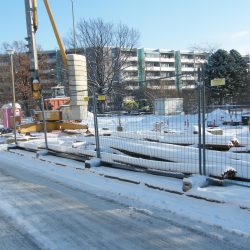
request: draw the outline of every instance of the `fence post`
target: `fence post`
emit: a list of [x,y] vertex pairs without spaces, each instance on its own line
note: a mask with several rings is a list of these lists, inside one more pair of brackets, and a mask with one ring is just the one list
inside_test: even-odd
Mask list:
[[43,122],[44,137],[45,141],[45,147],[48,151],[48,146],[47,133],[46,118],[44,104],[44,99],[42,94],[41,99],[42,112]]
[[199,174],[202,175],[202,164],[201,159],[202,155],[201,150],[201,85],[200,87],[201,79],[201,72],[199,67],[198,69],[198,141],[199,157]]
[[99,135],[98,127],[97,110],[96,95],[95,86],[93,89],[94,94],[93,92],[93,105],[94,111],[93,109],[94,117],[94,121],[95,133],[96,149],[96,154],[97,158],[101,158],[100,150]]
[[202,91],[203,89],[202,94],[202,119],[203,135],[203,144],[202,142],[203,146],[203,175],[206,175],[206,136],[205,132],[206,128],[205,121],[205,110],[206,112],[205,105],[205,82],[203,78],[203,67],[202,70]]

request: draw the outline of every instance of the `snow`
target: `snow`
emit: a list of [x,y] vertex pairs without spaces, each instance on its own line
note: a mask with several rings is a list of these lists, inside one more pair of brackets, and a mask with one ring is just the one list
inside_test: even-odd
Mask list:
[[[109,163],[118,162],[124,164],[130,164],[138,167],[149,168],[158,170],[178,172],[191,173],[195,174],[199,173],[199,155],[198,144],[199,140],[197,132],[197,115],[179,115],[161,116],[153,115],[135,116],[120,115],[114,116],[98,117],[101,153],[102,159]],[[234,121],[240,119],[240,115],[233,115],[226,111],[218,109],[210,113],[206,114],[206,119],[215,121],[215,123],[222,126],[215,128],[207,128],[205,132],[205,141],[210,147],[217,146],[223,147],[226,151],[206,150],[206,173],[210,175],[221,177],[228,168],[234,168],[237,172],[236,176],[239,177],[249,179],[250,156],[247,152],[250,145],[250,133],[247,126],[228,126],[222,125],[223,120],[233,119]],[[78,130],[77,133],[69,135],[60,132],[48,133],[48,140],[49,148],[55,150],[67,153],[82,154],[91,157],[96,157],[94,136],[89,136]],[[39,133],[32,133],[32,137],[18,135],[18,145],[33,149],[45,148],[43,135]],[[88,119],[83,123],[88,123],[90,131],[94,134],[93,119],[93,115],[89,112]],[[207,131],[220,130],[224,133],[221,135],[214,135]],[[123,132],[117,132],[116,129],[120,122],[123,127]],[[236,147],[238,143],[241,147]]]
[[[234,233],[243,235],[250,238],[250,189],[244,186],[232,185],[233,181],[225,181],[225,186],[210,186],[206,176],[193,175],[186,180],[192,184],[192,188],[184,193],[182,189],[183,183],[182,179],[177,179],[115,169],[100,167],[100,160],[96,159],[95,142],[95,136],[87,136],[79,131],[79,133],[68,135],[62,132],[48,133],[48,143],[50,149],[68,153],[73,153],[79,156],[83,155],[92,158],[87,164],[92,167],[88,170],[83,163],[51,156],[40,152],[37,159],[34,153],[15,150],[16,154],[6,153],[6,140],[13,137],[11,134],[0,136],[0,161],[10,161],[17,164],[21,161],[25,163],[19,168],[26,168],[39,174],[81,189],[89,188],[107,197],[127,198],[129,206],[134,207],[137,202],[161,209],[165,209],[177,214],[212,225],[221,227]],[[102,161],[109,163],[127,164],[151,170],[178,172],[193,174],[199,174],[198,141],[198,135],[193,132],[197,129],[197,115],[187,115],[165,116],[145,115],[147,116],[120,116],[98,117],[100,136],[101,155]],[[235,176],[250,179],[250,157],[249,152],[250,144],[250,133],[247,126],[229,126],[223,125],[223,121],[239,121],[241,116],[231,114],[222,110],[216,110],[206,115],[207,122],[214,122],[223,131],[223,135],[214,135],[206,130],[205,134],[207,143],[211,145],[220,145],[228,147],[228,151],[206,150],[206,174],[221,177],[225,171],[232,169],[237,172]],[[37,133],[31,133],[33,137],[18,135],[18,145],[28,148],[38,150],[45,148],[43,134]],[[87,122],[93,135],[94,133],[92,113],[89,116]],[[115,131],[120,122],[123,127],[123,132]],[[235,147],[235,141],[239,141],[240,147]]]
[[[103,160],[109,163],[118,162],[160,170],[190,173],[199,173],[199,159],[198,148],[175,145],[166,143],[154,142],[147,141],[146,144],[144,140],[138,139],[138,134],[123,137],[123,132],[119,137],[115,132],[112,136],[104,137],[100,137],[101,153]],[[242,153],[238,154],[230,151],[226,152],[207,150],[206,153],[206,162],[207,174],[215,176],[222,176],[225,171],[230,167],[234,168],[237,172],[237,177],[249,178],[250,158],[249,154]],[[50,137],[48,140],[50,150],[51,149],[68,153],[87,155],[92,157],[96,155],[95,150],[95,137],[85,137],[81,135],[67,136],[58,136],[56,137]],[[34,149],[45,146],[43,138],[36,140],[24,142],[19,142],[18,145]],[[124,151],[149,156],[152,158],[161,159],[163,160],[148,159],[144,159],[123,154],[118,151]]]
[[194,188],[196,189],[201,187],[202,188],[208,185],[208,178],[206,176],[194,175],[193,176],[186,178],[183,179],[183,183],[189,184],[190,188]]
[[89,160],[86,160],[85,162],[85,166],[91,168],[95,167],[99,167],[101,164],[101,160],[98,158],[93,158]]
[[[0,161],[16,164],[21,169],[27,169],[39,175],[53,180],[57,182],[62,182],[68,185],[81,190],[91,190],[101,196],[127,202],[131,208],[144,210],[149,214],[153,213],[155,208],[171,211],[173,213],[209,224],[226,230],[245,237],[250,238],[250,218],[249,214],[250,206],[250,189],[245,187],[232,185],[220,186],[210,186],[200,187],[200,184],[195,185],[191,190],[185,193],[182,190],[182,180],[160,176],[156,176],[143,173],[133,172],[102,167],[87,169],[84,168],[84,164],[67,159],[58,158],[53,156],[41,155],[37,159],[34,153],[23,151],[12,151],[17,153],[7,152],[3,150],[0,153]],[[202,199],[196,199],[190,196],[197,196],[209,200],[214,200],[221,203],[210,202]],[[199,179],[205,179],[199,176],[192,179],[193,182],[200,183]],[[8,204],[1,200],[1,206],[8,208]]]

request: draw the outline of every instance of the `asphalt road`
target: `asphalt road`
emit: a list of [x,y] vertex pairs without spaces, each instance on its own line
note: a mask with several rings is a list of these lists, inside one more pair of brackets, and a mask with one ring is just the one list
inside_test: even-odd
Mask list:
[[[182,219],[176,215],[164,211],[160,214],[134,209],[125,204],[104,197],[100,197],[93,192],[73,188],[63,183],[50,180],[50,179],[12,165],[11,163],[0,163],[0,249],[214,249],[247,249],[250,245],[245,245],[233,235],[205,225],[196,223],[196,228],[192,224],[181,223]],[[200,231],[198,227],[208,229]]]

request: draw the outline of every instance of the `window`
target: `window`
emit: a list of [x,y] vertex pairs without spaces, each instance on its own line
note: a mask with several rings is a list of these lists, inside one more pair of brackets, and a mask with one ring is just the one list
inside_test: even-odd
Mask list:
[[161,53],[161,58],[168,58],[169,59],[174,58],[173,54]]

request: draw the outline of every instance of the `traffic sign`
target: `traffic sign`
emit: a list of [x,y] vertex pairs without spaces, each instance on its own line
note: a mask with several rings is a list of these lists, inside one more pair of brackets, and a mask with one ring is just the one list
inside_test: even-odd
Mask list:
[[105,99],[105,95],[98,95],[98,100],[101,101],[105,101],[106,97]]
[[225,85],[225,78],[216,78],[212,79],[210,83],[211,83],[211,86],[221,86]]

